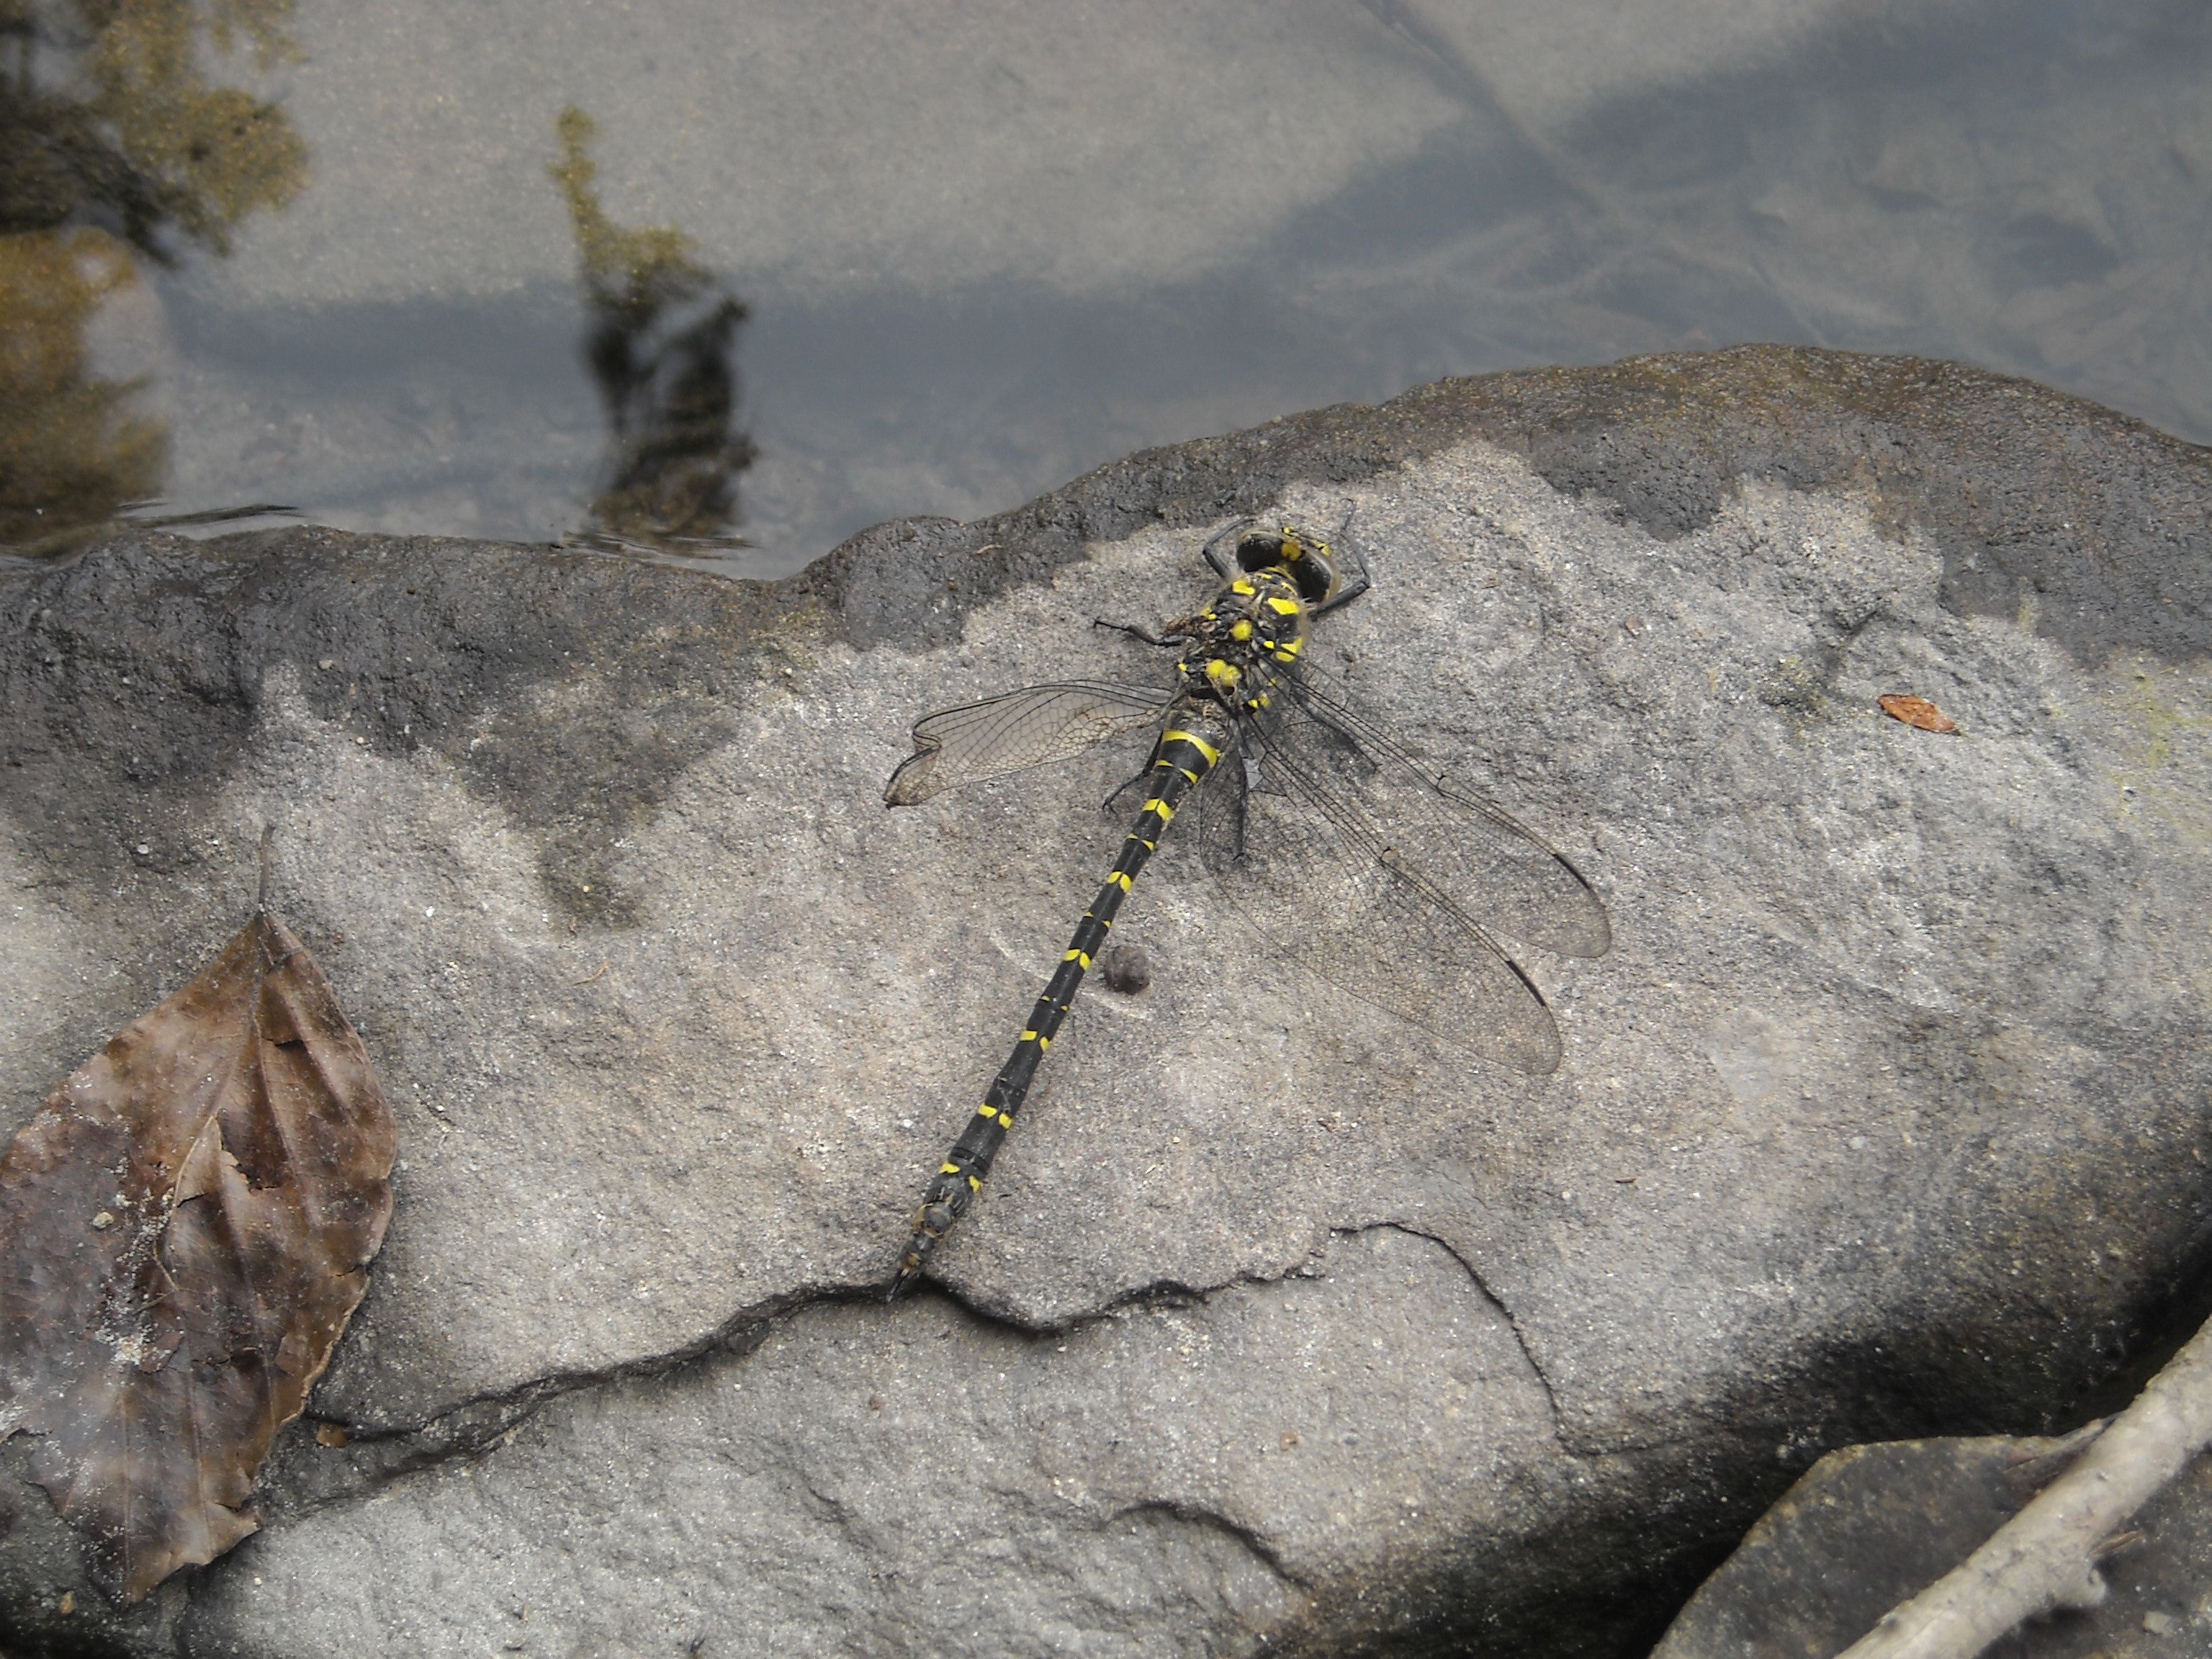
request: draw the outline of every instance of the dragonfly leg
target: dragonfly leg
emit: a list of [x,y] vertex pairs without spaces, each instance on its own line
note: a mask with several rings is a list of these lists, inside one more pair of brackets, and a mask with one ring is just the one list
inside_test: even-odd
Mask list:
[[1093,627],[1125,633],[1146,644],[1159,647],[1172,648],[1188,642],[1191,635],[1177,630],[1177,624],[1170,624],[1164,632],[1157,633],[1141,624],[1115,622],[1102,618],[1094,618]]
[[1101,804],[1101,811],[1111,811],[1116,803],[1131,789],[1146,785],[1158,764],[1163,740],[1156,739],[1146,763],[1140,769],[1116,787]]
[[1316,617],[1328,613],[1364,593],[1371,586],[1371,577],[1363,557],[1346,536],[1357,505],[1347,501],[1347,513],[1331,538],[1332,547],[1347,563],[1336,592],[1314,607],[1313,614]]
[[1133,775],[1118,786],[1102,801],[1100,808],[1101,812],[1112,811],[1115,805],[1129,790],[1146,782],[1148,769]]
[[1218,551],[1222,543],[1235,536],[1256,521],[1249,516],[1237,520],[1209,539],[1202,550],[1203,556],[1209,564],[1224,580],[1232,580],[1237,574],[1227,559]]
[[1229,775],[1235,781],[1232,798],[1234,860],[1240,866],[1248,862],[1247,836],[1249,795],[1261,785],[1261,763],[1252,740],[1252,734],[1249,727],[1239,727],[1237,734],[1241,767]]

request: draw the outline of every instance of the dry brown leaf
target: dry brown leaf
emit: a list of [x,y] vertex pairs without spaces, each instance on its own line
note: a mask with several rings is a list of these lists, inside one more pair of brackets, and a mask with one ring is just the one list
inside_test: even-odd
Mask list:
[[29,1432],[33,1474],[83,1541],[92,1576],[112,1595],[136,1602],[177,1567],[210,1561],[254,1530],[255,1476],[277,1430],[297,1415],[362,1294],[390,1214],[395,1126],[365,1051],[317,963],[277,917],[264,909],[198,976],[125,1030],[54,1092],[0,1158],[0,1435]]
[[1926,698],[1912,695],[1884,695],[1877,699],[1880,707],[1893,718],[1918,729],[1941,733],[1953,732],[1957,730],[1955,722],[1946,717],[1934,703]]

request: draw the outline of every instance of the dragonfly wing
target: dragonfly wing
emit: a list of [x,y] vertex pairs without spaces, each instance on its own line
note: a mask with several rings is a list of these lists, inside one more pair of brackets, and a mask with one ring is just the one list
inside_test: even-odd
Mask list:
[[1426,770],[1400,744],[1304,681],[1283,677],[1269,708],[1239,722],[1247,756],[1228,757],[1203,792],[1192,837],[1214,886],[1275,956],[1297,963],[1348,996],[1382,1009],[1475,1054],[1539,1076],[1554,1070],[1563,1052],[1556,1024],[1539,991],[1489,930],[1571,955],[1598,955],[1610,941],[1604,908],[1573,866],[1497,807]]
[[1161,721],[1175,694],[1102,683],[1073,682],[1035,685],[929,714],[911,729],[915,751],[901,763],[887,784],[884,799],[891,805],[918,804],[950,787],[998,778],[1044,762],[1066,758],[1116,735]]
[[1589,958],[1604,954],[1611,944],[1610,923],[1602,903],[1584,878],[1568,860],[1492,801],[1424,762],[1365,720],[1301,678],[1288,681],[1282,714],[1266,732],[1271,747],[1283,752],[1286,764],[1304,768],[1316,792],[1357,805],[1358,824],[1380,838],[1376,856],[1386,848],[1427,886],[1492,931],[1559,955]]
[[[1263,756],[1261,782],[1248,790],[1245,808],[1248,855],[1239,873],[1222,880],[1247,921],[1279,955],[1310,970],[1341,993],[1387,1012],[1480,1057],[1540,1076],[1555,1070],[1563,1052],[1556,1023],[1533,982],[1473,918],[1402,862],[1355,801],[1321,793],[1310,772],[1267,778],[1271,768]],[[1211,848],[1218,870],[1222,842]]]

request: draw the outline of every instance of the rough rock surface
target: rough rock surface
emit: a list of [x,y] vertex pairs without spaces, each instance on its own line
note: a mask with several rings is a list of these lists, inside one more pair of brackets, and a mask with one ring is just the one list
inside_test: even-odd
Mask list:
[[[2069,1466],[2078,1447],[2070,1441],[1996,1437],[1859,1445],[1829,1453],[1799,1480],[1689,1602],[1651,1659],[1829,1659],[1870,1632],[1879,1619],[1959,1565]],[[2206,1562],[2212,1561],[2212,1456],[2199,1456],[2141,1510],[2102,1570],[2106,1598],[2094,1608],[2072,1609],[2027,1623],[1984,1650],[1988,1659],[2152,1659],[2203,1651],[2212,1639],[2212,1589],[2207,1586]]]
[[[327,969],[400,1114],[398,1208],[368,1301],[264,1483],[263,1532],[126,1613],[89,1592],[40,1492],[7,1486],[0,1631],[142,1654],[1608,1652],[1649,1639],[1748,1522],[1827,1447],[1869,1439],[2062,1427],[2177,1318],[2171,1290],[2212,1258],[2204,1027],[2212,790],[2212,477],[2203,453],[2056,393],[1941,364],[1756,348],[1454,383],[1130,459],[997,520],[886,525],[772,586],[550,550],[291,531],[198,544],[146,534],[0,577],[2,947],[17,988],[0,1015],[0,1104],[9,1128],[109,1032],[190,973],[249,907],[258,827],[277,827],[277,902]],[[1121,833],[1096,806],[1142,744],[893,813],[878,798],[919,712],[1042,677],[1159,681],[1155,657],[1091,619],[1176,615],[1207,590],[1198,542],[1246,510],[1335,521],[1350,501],[1376,590],[1322,624],[1311,655],[1355,702],[1557,842],[1606,896],[1616,945],[1592,963],[1520,953],[1559,1015],[1567,1058],[1544,1080],[1480,1067],[1243,948],[1231,915],[1165,848],[1116,930],[1152,952],[1152,988],[1079,1001],[980,1207],[938,1255],[944,1293],[875,1305],[921,1182],[991,1075]],[[1930,697],[1961,730],[1917,732],[1878,712],[1885,692]]]

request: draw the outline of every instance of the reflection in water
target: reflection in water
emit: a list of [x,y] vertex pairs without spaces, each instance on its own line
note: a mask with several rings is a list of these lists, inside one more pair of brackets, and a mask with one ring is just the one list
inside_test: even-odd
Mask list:
[[736,477],[754,461],[756,447],[735,422],[738,386],[732,353],[735,332],[748,313],[744,304],[692,258],[696,244],[674,227],[626,230],[611,222],[600,207],[588,148],[597,124],[572,106],[557,120],[562,157],[548,168],[569,207],[590,314],[586,354],[611,430],[603,483],[590,505],[591,526],[583,540],[680,552],[744,544],[730,532],[737,520]]
[[124,504],[154,493],[161,484],[166,460],[166,434],[160,422],[131,415],[127,407],[140,383],[106,381],[87,372],[84,325],[106,295],[137,279],[127,248],[100,230],[81,228],[0,236],[0,544],[21,551],[58,551],[73,543],[71,529],[109,520]]
[[235,88],[209,85],[200,69],[204,49],[248,48],[258,70],[296,54],[285,28],[291,0],[0,0],[0,542],[21,553],[64,551],[162,483],[167,438],[159,423],[130,412],[139,382],[101,380],[88,362],[85,328],[104,299],[138,282],[131,250],[167,265],[191,244],[227,253],[231,229],[251,211],[283,207],[306,183],[307,150],[280,108]]

